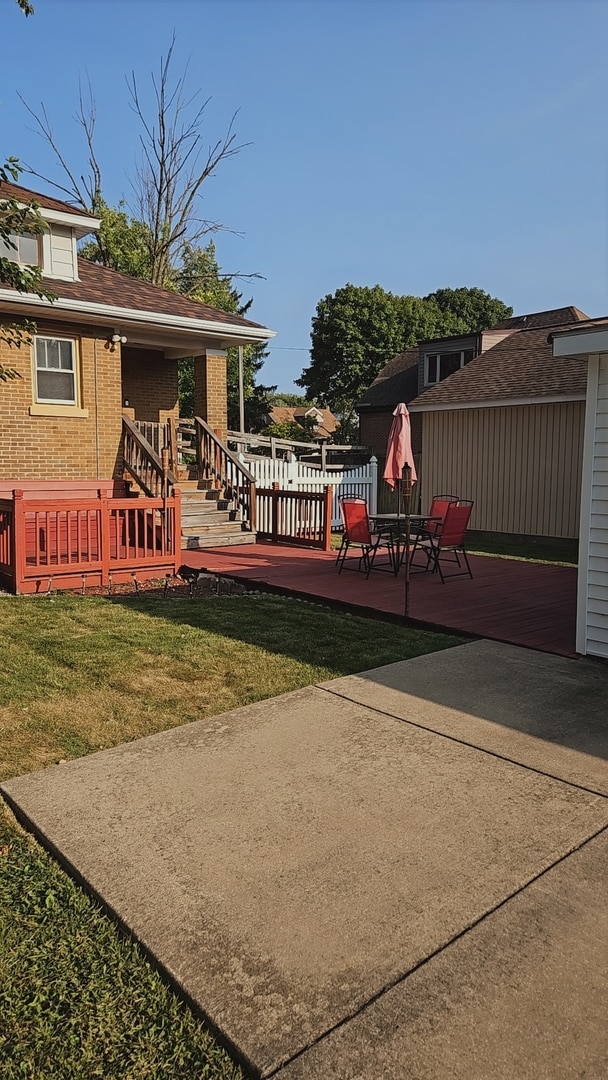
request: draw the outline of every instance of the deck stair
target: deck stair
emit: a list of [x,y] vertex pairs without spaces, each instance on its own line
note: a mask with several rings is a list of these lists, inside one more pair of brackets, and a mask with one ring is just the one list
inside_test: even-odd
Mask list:
[[235,504],[223,497],[220,491],[210,486],[208,481],[179,478],[179,486],[181,493],[182,549],[196,549],[255,543],[256,533],[244,528]]

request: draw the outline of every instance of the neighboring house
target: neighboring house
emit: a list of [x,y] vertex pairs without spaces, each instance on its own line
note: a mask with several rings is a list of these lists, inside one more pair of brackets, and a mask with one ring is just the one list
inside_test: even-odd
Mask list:
[[583,362],[587,370],[586,409],[583,455],[580,525],[576,648],[578,652],[608,659],[608,319],[592,320],[589,325],[558,331],[551,335],[553,356],[556,363],[578,365]]
[[198,462],[219,488],[227,483],[225,448],[221,442],[227,427],[226,349],[231,345],[266,342],[274,332],[249,320],[216,309],[84,260],[77,255],[77,240],[99,227],[99,220],[59,200],[10,184],[0,184],[0,198],[15,197],[24,203],[35,201],[48,225],[47,232],[20,245],[14,258],[42,266],[44,284],[57,296],[53,303],[0,284],[0,323],[32,319],[37,327],[31,345],[15,350],[0,342],[0,364],[17,369],[22,377],[0,385],[0,497],[18,488],[39,493],[75,490],[105,490],[124,494],[126,480],[137,493],[153,496],[159,488],[160,450],[168,445],[169,487],[179,480],[175,422],[178,418],[178,358],[195,357],[195,412],[203,423],[196,442],[201,453],[213,446],[206,462]]
[[312,433],[316,441],[331,439],[339,426],[339,420],[327,409],[320,409],[314,406],[309,407],[303,406],[292,407],[275,405],[270,408],[268,417],[269,423],[281,424],[290,423],[298,424],[304,430]]
[[577,537],[578,529],[586,379],[585,362],[564,364],[553,360],[548,337],[550,331],[589,320],[586,315],[573,306],[509,319],[488,330],[459,337],[423,342],[392,360],[379,375],[358,405],[362,442],[371,442],[377,455],[383,454],[392,411],[399,400],[404,400],[410,409],[414,450],[420,465],[420,498],[425,506],[434,493],[453,492],[476,502],[471,522],[474,529],[518,534]]

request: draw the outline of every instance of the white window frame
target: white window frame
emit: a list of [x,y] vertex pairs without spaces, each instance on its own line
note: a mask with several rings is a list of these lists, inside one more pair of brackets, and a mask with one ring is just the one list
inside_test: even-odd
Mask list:
[[[34,400],[36,405],[54,407],[79,408],[80,398],[78,351],[76,339],[42,334],[34,336],[33,343],[34,391]],[[71,373],[73,378],[74,394],[73,399],[40,397],[38,387],[38,372],[51,370],[66,371],[68,369],[61,369],[43,368],[38,366],[38,342],[45,341],[67,342],[71,347],[71,356],[72,364]]]
[[[0,256],[6,258],[10,261],[23,266],[41,266],[41,245],[39,236],[27,233],[10,233],[7,241],[0,237]],[[34,262],[21,258],[20,243],[21,239],[34,240],[36,248],[36,258]],[[15,245],[15,247],[10,246],[9,241]]]
[[[447,349],[425,353],[424,358],[424,386],[434,386],[439,384],[442,380],[441,378],[429,381],[429,360],[431,356],[437,359],[437,373],[440,374],[440,362],[442,356],[453,356],[460,353],[460,368],[464,367],[466,362],[470,362],[474,357],[474,351],[471,347],[462,350],[455,349],[451,350]],[[465,354],[473,353],[469,360],[465,362]]]

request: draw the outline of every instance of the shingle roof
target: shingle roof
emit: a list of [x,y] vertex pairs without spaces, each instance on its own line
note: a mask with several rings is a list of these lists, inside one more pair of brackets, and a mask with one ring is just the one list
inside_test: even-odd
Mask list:
[[[60,306],[61,299],[74,300],[84,303],[104,304],[119,308],[170,316],[175,316],[229,325],[265,330],[261,324],[184,297],[179,294],[126,275],[78,257],[79,281],[66,281],[53,278],[45,278],[45,283],[57,298],[56,304]],[[67,203],[13,184],[0,183],[0,199],[14,197],[23,202],[34,199],[43,208],[94,218],[83,211]]]
[[7,199],[14,198],[23,203],[36,202],[40,208],[75,214],[79,217],[89,217],[93,220],[97,220],[96,216],[79,207],[75,207],[69,203],[15,184],[0,182],[0,199]]
[[187,298],[144,281],[129,276],[79,257],[78,261],[79,281],[71,282],[48,278],[48,286],[60,298],[110,304],[116,307],[191,318],[264,329],[260,324]]
[[490,329],[536,329],[544,327],[550,327],[554,328],[561,327],[580,321],[586,321],[589,317],[574,305],[566,307],[511,317],[496,324]]
[[[300,407],[273,405],[270,410],[270,416],[273,423],[285,423],[292,422],[299,423],[305,419],[310,407]],[[329,409],[323,408],[319,408],[318,412],[322,413],[323,419],[313,428],[316,435],[328,437],[334,434],[339,425],[338,419],[333,415]]]
[[[414,407],[463,404],[504,399],[582,395],[586,394],[587,365],[585,359],[553,358],[547,326],[540,329],[521,330],[508,336],[440,383],[425,390],[414,402]],[[572,325],[580,327],[580,320],[576,320]]]
[[356,405],[356,409],[389,407],[394,408],[395,404],[401,401],[407,404],[418,394],[418,372],[419,350],[417,345],[404,351],[393,358],[380,372],[372,384]]

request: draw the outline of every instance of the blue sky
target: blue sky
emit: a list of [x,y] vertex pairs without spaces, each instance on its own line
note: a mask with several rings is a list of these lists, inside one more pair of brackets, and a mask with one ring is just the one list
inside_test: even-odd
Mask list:
[[62,150],[77,171],[84,169],[85,154],[75,116],[79,79],[90,79],[97,105],[97,145],[108,202],[130,197],[129,177],[136,162],[138,131],[129,103],[124,77],[134,70],[144,97],[151,101],[151,79],[175,32],[175,75],[188,63],[188,88],[211,98],[206,115],[209,143],[221,136],[236,109],[239,141],[250,144],[205,185],[203,213],[243,235],[225,232],[215,236],[219,261],[226,271],[258,272],[263,278],[242,289],[255,300],[249,316],[279,332],[261,378],[288,392],[308,361],[311,321],[320,298],[349,282],[420,296],[440,287],[478,286],[513,306],[517,314],[574,303],[591,315],[608,314],[607,202],[608,4],[589,0],[518,0],[463,3],[458,0],[135,0],[34,0],[36,14],[25,20],[13,0],[1,0],[0,150],[17,156],[53,179],[61,179],[54,162],[16,93],[37,110],[43,101]]

